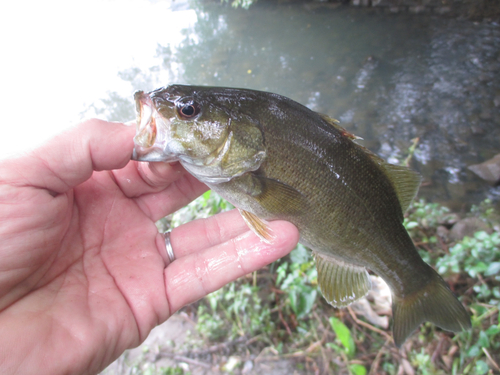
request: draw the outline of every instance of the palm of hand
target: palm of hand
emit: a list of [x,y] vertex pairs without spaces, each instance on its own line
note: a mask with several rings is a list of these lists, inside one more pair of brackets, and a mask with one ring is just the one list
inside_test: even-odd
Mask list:
[[[7,256],[6,271],[0,275],[0,308],[5,309],[0,316],[0,327],[4,327],[2,320],[10,327],[3,334],[16,332],[30,335],[31,339],[23,349],[16,345],[12,350],[24,352],[25,356],[35,355],[39,344],[55,347],[54,353],[65,353],[52,358],[47,358],[48,363],[68,362],[68,368],[83,353],[67,351],[70,347],[97,347],[99,356],[89,358],[93,363],[82,363],[77,372],[86,368],[100,368],[127,348],[139,344],[153,327],[170,315],[165,289],[164,274],[165,264],[158,250],[156,242],[157,230],[153,219],[140,208],[141,198],[129,199],[117,183],[118,177],[107,171],[94,173],[90,179],[78,186],[54,197],[47,190],[28,186],[17,189],[15,198],[6,192],[5,201],[16,199],[20,204],[12,205],[12,212],[5,210],[2,215],[9,222],[6,228],[9,238],[2,246],[12,249]],[[19,246],[19,236],[24,237]],[[14,326],[11,317],[16,317]]]
[[[60,160],[60,141],[67,141],[68,135],[64,135],[39,151],[39,156],[21,159],[0,168],[0,237],[2,245],[0,253],[0,366],[4,372],[39,373],[41,364],[45,373],[94,373],[106,366],[126,349],[142,342],[154,326],[164,321],[179,308],[218,288],[233,279],[262,266],[290,251],[298,239],[297,231],[288,223],[277,223],[274,227],[285,228],[286,237],[278,237],[272,249],[250,234],[237,213],[227,213],[224,219],[213,218],[201,223],[190,223],[179,229],[175,247],[177,260],[165,269],[168,262],[162,252],[162,238],[157,232],[155,221],[183,206],[207,188],[177,166],[162,166],[142,169],[128,162],[131,153],[133,129],[95,121],[73,131],[82,134],[69,155],[69,161]],[[210,259],[217,259],[215,268],[209,270]],[[114,139],[114,145],[105,144],[101,139]],[[118,171],[92,172],[124,167]],[[221,229],[221,222],[228,225]]]

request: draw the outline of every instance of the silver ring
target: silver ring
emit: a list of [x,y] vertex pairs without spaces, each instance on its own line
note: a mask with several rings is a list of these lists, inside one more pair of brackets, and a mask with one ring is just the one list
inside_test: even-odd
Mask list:
[[169,261],[171,263],[175,260],[175,256],[173,252],[173,249],[171,244],[170,237],[171,231],[169,231],[162,234],[164,235],[166,250]]

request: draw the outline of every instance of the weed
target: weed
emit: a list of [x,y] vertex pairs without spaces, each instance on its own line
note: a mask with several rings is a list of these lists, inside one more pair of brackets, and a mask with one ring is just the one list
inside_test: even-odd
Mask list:
[[290,262],[283,262],[276,270],[277,274],[276,285],[288,295],[288,302],[296,317],[300,319],[310,313],[317,297],[317,288],[313,285],[317,284],[317,273],[314,262],[311,258],[308,251],[303,245],[299,244],[290,254]]
[[[466,374],[474,375],[493,374],[500,362],[500,326],[498,322],[500,306],[500,235],[498,231],[498,214],[488,201],[473,208],[468,216],[478,217],[491,224],[494,233],[479,232],[456,243],[445,243],[435,235],[438,225],[451,226],[458,216],[441,205],[421,200],[413,203],[405,216],[404,223],[424,259],[432,265],[456,288],[461,288],[459,293],[471,312],[473,329],[456,335],[443,332],[430,323],[423,324],[418,334],[411,336],[400,353],[381,330],[358,324],[359,320],[352,320],[345,309],[337,310],[328,305],[319,295],[317,288],[317,272],[309,251],[300,245],[286,257],[260,271],[228,285],[199,302],[197,309],[197,328],[206,345],[215,340],[224,343],[233,342],[253,343],[233,347],[232,351],[239,351],[241,362],[246,358],[293,358],[298,362],[295,368],[306,373],[316,372],[319,367],[331,374],[365,375],[368,371],[379,374],[395,374],[404,372],[402,363],[413,368],[417,375]],[[169,227],[200,217],[207,217],[215,213],[233,207],[216,195],[208,192],[201,197],[166,220],[165,225]]]

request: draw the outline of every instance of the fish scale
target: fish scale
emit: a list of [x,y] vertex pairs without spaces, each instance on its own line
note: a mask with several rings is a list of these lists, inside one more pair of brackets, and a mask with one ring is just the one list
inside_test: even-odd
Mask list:
[[391,289],[393,302],[393,332],[396,345],[400,346],[421,322],[430,321],[444,329],[457,332],[470,327],[470,316],[439,275],[422,260],[403,225],[403,213],[415,195],[420,181],[418,174],[404,167],[389,164],[353,141],[356,137],[341,128],[336,120],[312,111],[291,99],[275,94],[252,90],[212,87],[172,85],[149,93],[140,92],[135,95],[140,112],[133,158],[140,161],[180,161],[184,168],[238,208],[250,228],[264,241],[273,241],[266,221],[281,219],[293,223],[300,231],[300,242],[311,249],[318,269],[318,283],[323,295],[332,306],[343,307],[364,296],[371,286],[367,268],[383,278]]

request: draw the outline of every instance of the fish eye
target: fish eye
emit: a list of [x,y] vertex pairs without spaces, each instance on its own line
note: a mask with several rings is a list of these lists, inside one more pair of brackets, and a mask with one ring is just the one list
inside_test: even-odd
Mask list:
[[199,104],[191,100],[191,101],[178,104],[178,112],[179,116],[183,119],[188,119],[192,118],[196,116],[200,113],[201,108],[200,108]]

